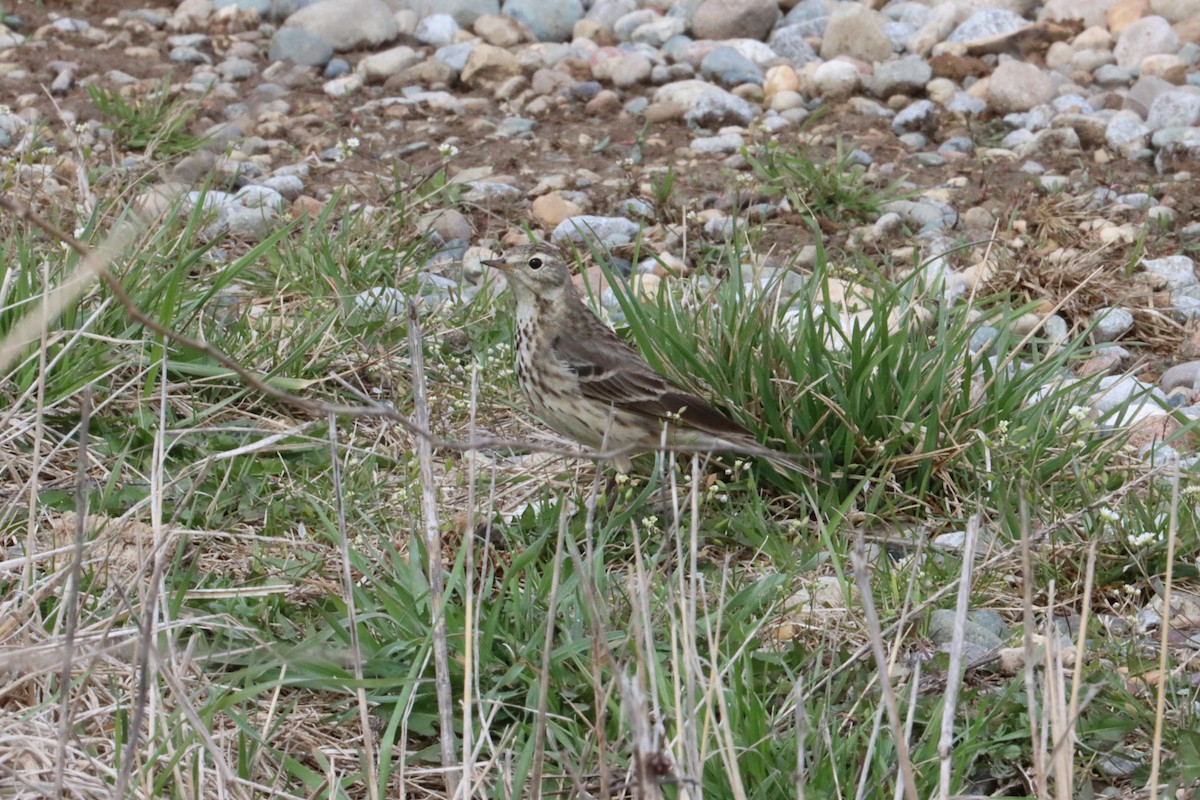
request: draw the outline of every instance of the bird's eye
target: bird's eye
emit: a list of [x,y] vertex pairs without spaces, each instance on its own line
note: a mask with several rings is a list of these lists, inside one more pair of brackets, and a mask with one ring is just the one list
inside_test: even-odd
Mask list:
[[540,258],[535,257],[529,260],[528,265],[530,268],[536,270],[540,268],[544,264]]

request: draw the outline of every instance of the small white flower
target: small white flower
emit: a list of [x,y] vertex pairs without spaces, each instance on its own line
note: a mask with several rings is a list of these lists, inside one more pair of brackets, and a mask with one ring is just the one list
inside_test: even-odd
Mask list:
[[1156,541],[1161,540],[1161,534],[1154,531],[1145,531],[1137,534],[1132,533],[1127,537],[1127,541],[1130,546],[1134,548],[1141,548]]
[[356,137],[351,137],[345,141],[339,140],[336,145],[335,161],[340,162],[345,160],[354,153],[356,149],[360,144],[360,140]]
[[1088,421],[1090,410],[1087,406],[1075,405],[1068,409],[1068,415],[1078,424],[1083,424]]
[[88,125],[85,123],[77,123],[74,127],[74,131],[78,134],[82,134],[88,132]]
[[1104,507],[1097,510],[1097,516],[1102,520],[1109,523],[1116,523],[1120,520],[1120,516],[1112,509],[1108,507]]
[[1133,584],[1124,584],[1122,588],[1124,594],[1130,597],[1137,596],[1140,592],[1139,588]]
[[449,159],[454,157],[460,153],[459,148],[452,144],[448,143],[442,143],[438,148],[438,152],[441,157],[445,159]]

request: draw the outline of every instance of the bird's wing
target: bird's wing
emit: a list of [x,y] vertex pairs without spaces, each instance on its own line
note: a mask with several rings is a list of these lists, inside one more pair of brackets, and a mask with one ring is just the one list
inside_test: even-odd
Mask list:
[[749,431],[713,407],[703,399],[678,387],[654,371],[642,357],[589,312],[587,318],[581,318],[577,328],[555,338],[551,345],[554,355],[577,377],[582,394],[589,399],[665,421],[679,422],[717,436],[752,437]]

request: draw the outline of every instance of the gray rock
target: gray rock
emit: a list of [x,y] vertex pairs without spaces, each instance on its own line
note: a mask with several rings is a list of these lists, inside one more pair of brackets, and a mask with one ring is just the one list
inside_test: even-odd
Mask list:
[[303,194],[305,186],[303,179],[297,175],[286,175],[275,175],[261,180],[260,184],[275,191],[283,198],[289,201],[294,200]]
[[393,287],[374,287],[357,294],[353,299],[354,307],[362,312],[383,317],[390,317],[406,315],[408,300],[406,295],[401,291]]
[[501,121],[496,130],[496,134],[502,137],[525,139],[532,138],[534,126],[534,121],[530,119],[519,117],[510,117]]
[[[333,58],[328,61],[322,74],[325,79],[333,79],[347,74],[352,70],[349,64],[345,59],[339,58]],[[328,48],[332,53],[332,45]]]
[[984,42],[1003,36],[1010,35],[1030,26],[1030,22],[1014,12],[1000,8],[990,8],[977,11],[956,27],[946,41],[950,43],[970,45]]
[[744,146],[744,140],[742,136],[736,133],[728,133],[709,137],[700,137],[693,140],[690,145],[691,150],[704,153],[736,153]]
[[584,9],[580,0],[505,0],[501,9],[503,13],[524,24],[530,29],[540,42],[562,42],[571,40],[574,24],[584,17]]
[[812,73],[812,81],[815,89],[821,97],[832,100],[842,100],[858,90],[861,84],[862,77],[857,67],[849,61],[841,59],[836,59],[820,64]]
[[940,230],[951,227],[957,218],[957,213],[953,208],[945,204],[926,199],[916,200],[896,200],[885,203],[880,206],[880,210],[884,212],[892,212],[898,214],[905,223],[922,230]]
[[1129,69],[1113,64],[1104,65],[1096,68],[1093,73],[1094,83],[1104,88],[1119,86],[1129,86],[1133,81],[1133,74]]
[[224,80],[237,81],[249,79],[258,73],[258,66],[255,62],[241,58],[228,58],[216,67]]
[[1097,385],[1099,390],[1090,399],[1090,404],[1100,417],[1118,411],[1119,420],[1109,420],[1109,424],[1115,426],[1129,423],[1152,415],[1155,410],[1161,411],[1167,404],[1166,394],[1160,389],[1128,375],[1103,376]]
[[616,22],[623,17],[638,10],[637,0],[596,0],[587,11],[584,18],[596,22],[606,29],[616,33]]
[[1175,290],[1197,285],[1200,281],[1197,280],[1194,261],[1186,255],[1174,255],[1153,259],[1143,258],[1140,262],[1146,272],[1161,277],[1169,289]]
[[819,60],[819,57],[808,43],[801,25],[789,25],[775,29],[768,41],[769,46],[780,56],[789,60],[793,66],[798,68],[808,63]]
[[629,36],[629,41],[646,44],[658,48],[674,37],[683,35],[687,28],[687,21],[679,17],[669,16],[663,16],[638,26]]
[[690,128],[716,129],[728,125],[748,125],[754,117],[754,111],[748,102],[730,93],[715,87],[709,87],[709,91],[702,93],[696,101],[685,114],[684,118]]
[[829,18],[822,41],[820,55],[827,61],[841,55],[846,55],[872,64],[890,59],[893,53],[892,42],[882,27],[888,18],[866,6],[855,3],[842,3],[837,6]]
[[948,102],[944,105],[948,112],[965,116],[977,116],[982,114],[988,109],[985,101],[964,91],[956,91]]
[[419,20],[413,35],[419,41],[426,45],[439,46],[454,43],[455,34],[461,29],[454,17],[448,14],[440,13],[427,16]]
[[434,14],[447,14],[453,17],[462,28],[470,28],[478,17],[484,15],[496,15],[500,13],[500,0],[401,0],[399,4],[400,8],[414,11],[419,19]]
[[518,187],[505,183],[490,181],[471,181],[466,184],[467,190],[462,197],[465,202],[492,205],[499,203],[509,203],[520,199],[524,195]]
[[1158,16],[1146,16],[1135,21],[1126,27],[1119,35],[1114,50],[1118,66],[1126,68],[1137,68],[1146,56],[1157,54],[1174,54],[1181,48],[1181,42],[1177,34],[1173,31],[1169,22]]
[[399,33],[398,24],[387,4],[381,0],[320,0],[290,15],[284,22],[284,28],[298,28],[321,35],[338,51],[345,51],[368,47],[375,47],[394,39]]
[[592,242],[611,247],[630,243],[636,238],[640,230],[639,224],[626,218],[589,215],[580,215],[565,219],[555,228],[551,235],[551,241],[555,243],[570,242],[582,244]]
[[692,29],[696,37],[701,39],[724,40],[743,38],[763,40],[779,19],[781,14],[776,0],[705,0],[698,7],[692,20]]
[[420,63],[423,59],[423,55],[410,47],[401,45],[368,55],[361,60],[356,69],[356,73],[368,82],[382,82],[408,68]]
[[1147,144],[1151,131],[1142,121],[1141,117],[1135,112],[1131,110],[1123,110],[1117,112],[1109,121],[1105,131],[1105,139],[1109,148],[1126,157],[1132,152],[1143,149]]
[[329,62],[334,52],[333,44],[319,34],[300,28],[280,28],[272,38],[267,59],[272,62],[289,61],[301,66],[321,66]]
[[1139,78],[1125,94],[1122,104],[1122,109],[1134,110],[1144,120],[1148,114],[1150,108],[1160,94],[1178,89],[1174,85],[1156,76],[1146,75]]
[[930,100],[916,100],[897,113],[891,124],[892,131],[898,135],[915,132],[931,135],[937,130],[937,121],[936,108]]
[[1133,328],[1134,320],[1133,314],[1127,309],[1118,307],[1101,308],[1093,315],[1092,320],[1094,325],[1092,335],[1096,342],[1111,342],[1116,340]]
[[251,184],[243,187],[234,195],[233,200],[248,208],[269,208],[273,211],[280,212],[286,207],[286,202],[281,194],[272,188],[262,185]]
[[786,26],[800,26],[805,36],[823,36],[831,14],[830,6],[823,0],[802,0],[793,6],[783,19],[781,27]]
[[1200,361],[1189,361],[1172,367],[1165,371],[1159,379],[1159,384],[1162,390],[1168,393],[1181,388],[1193,391],[1198,390],[1198,379],[1200,379]]
[[[952,640],[955,620],[955,612],[948,609],[936,609],[930,613],[928,634],[931,640],[936,644],[943,646],[949,645]],[[987,626],[974,621],[969,614],[963,623],[964,642],[975,645],[986,650],[995,650],[1001,647],[1003,643],[1000,637]]]
[[988,101],[993,110],[1002,114],[1027,111],[1050,100],[1054,93],[1054,85],[1049,75],[1032,63],[1010,60],[1001,63],[993,72],[988,84]]
[[462,72],[466,65],[468,59],[475,46],[474,42],[465,42],[452,44],[441,47],[436,50],[433,57],[438,61],[447,64],[453,71],[456,76]]
[[172,48],[168,55],[169,60],[174,63],[189,64],[211,64],[213,59],[193,46],[181,45]]
[[723,46],[713,49],[700,63],[700,73],[704,78],[730,87],[745,83],[761,84],[763,80],[763,72],[755,63],[731,47]]
[[261,16],[266,17],[271,5],[271,0],[215,0],[212,4],[212,9],[218,11],[229,8],[244,12],[252,12]]
[[1165,92],[1157,96],[1150,107],[1146,120],[1147,127],[1152,131],[1156,131],[1171,127],[1188,127],[1200,124],[1200,92],[1178,90]]
[[867,79],[867,85],[874,96],[885,99],[896,94],[912,95],[924,90],[925,85],[932,79],[932,70],[928,63],[919,56],[910,56],[905,58],[884,62],[876,66],[874,75]]

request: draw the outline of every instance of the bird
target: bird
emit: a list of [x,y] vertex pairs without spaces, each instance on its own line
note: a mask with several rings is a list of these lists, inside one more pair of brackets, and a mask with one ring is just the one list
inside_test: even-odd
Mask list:
[[612,460],[618,472],[630,472],[632,452],[683,447],[693,451],[733,452],[763,457],[805,472],[786,455],[759,444],[751,431],[700,397],[659,374],[635,348],[625,342],[584,303],[570,276],[568,255],[555,244],[537,243],[508,248],[499,259],[483,260],[483,264],[504,274],[515,300],[514,335],[515,372],[522,392],[537,416],[554,431],[594,450],[617,452]]

